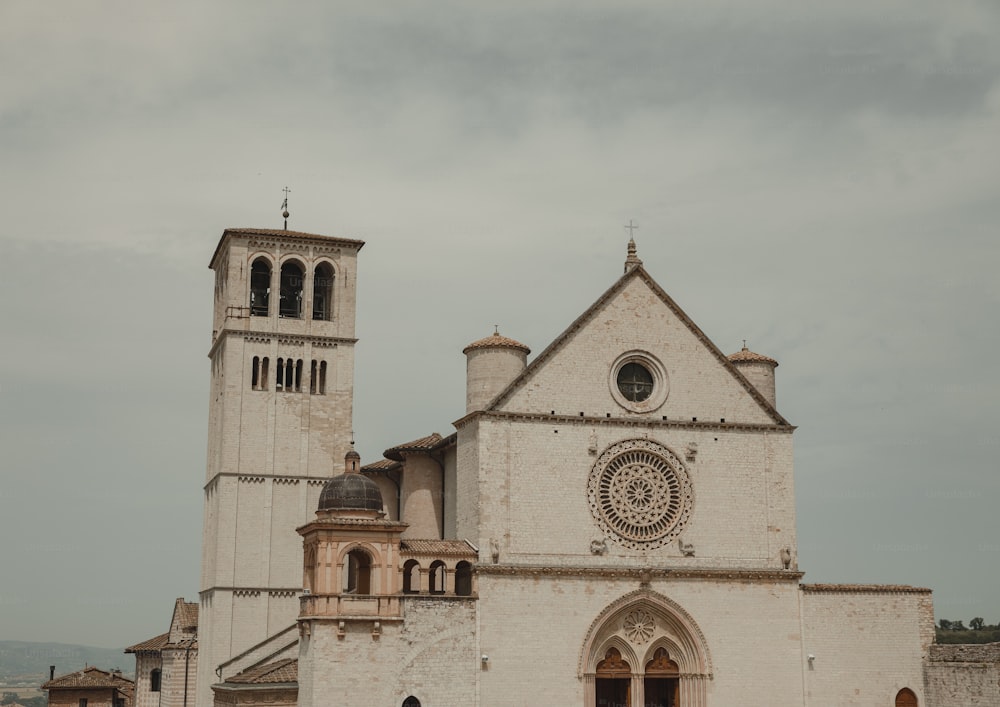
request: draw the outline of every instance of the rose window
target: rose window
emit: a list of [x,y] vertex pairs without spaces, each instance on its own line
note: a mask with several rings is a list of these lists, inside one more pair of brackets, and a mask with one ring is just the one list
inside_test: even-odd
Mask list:
[[687,473],[680,459],[667,448],[648,440],[626,440],[610,447],[600,456],[591,473],[588,488],[588,498],[592,513],[599,526],[616,542],[632,549],[646,549],[658,547],[673,539],[679,534],[689,515],[692,496]]
[[643,610],[637,610],[632,612],[625,617],[623,628],[628,639],[635,643],[642,644],[648,642],[654,633],[655,626],[655,622],[651,614]]

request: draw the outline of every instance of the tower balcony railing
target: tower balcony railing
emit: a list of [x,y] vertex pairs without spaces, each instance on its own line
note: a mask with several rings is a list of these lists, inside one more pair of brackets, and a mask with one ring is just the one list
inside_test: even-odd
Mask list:
[[402,619],[401,597],[392,595],[340,594],[338,595],[305,595],[300,597],[300,619],[309,618],[365,618]]

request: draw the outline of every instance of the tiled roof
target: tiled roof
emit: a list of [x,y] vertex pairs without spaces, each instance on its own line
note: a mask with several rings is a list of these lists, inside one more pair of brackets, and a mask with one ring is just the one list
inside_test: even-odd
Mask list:
[[249,668],[227,679],[227,683],[248,684],[272,684],[297,682],[297,659],[285,659],[279,661]]
[[209,267],[211,268],[219,254],[221,247],[227,236],[254,236],[277,237],[292,240],[306,240],[319,239],[359,250],[363,247],[364,241],[329,236],[318,234],[280,229],[244,228],[226,228],[223,233],[210,261]]
[[134,687],[134,682],[115,672],[115,674],[93,667],[88,668],[61,676],[48,681],[42,685],[40,689],[89,688],[116,688],[127,694],[132,694]]
[[386,471],[401,467],[400,462],[387,459],[383,459],[360,467],[362,472],[367,472]]
[[903,585],[842,584],[801,584],[800,588],[804,591],[821,593],[931,593],[932,589]]
[[777,367],[778,362],[774,359],[764,355],[753,352],[748,349],[744,346],[741,350],[728,356],[728,359],[732,362],[762,362],[772,364]]
[[402,553],[422,554],[442,556],[476,556],[476,550],[466,541],[460,540],[412,539],[402,539],[400,549]]
[[123,651],[126,653],[134,653],[150,651],[159,651],[168,644],[169,637],[169,633],[165,633],[155,637],[128,647]]
[[526,355],[530,353],[530,349],[524,344],[510,338],[495,333],[487,337],[473,342],[463,349],[463,355],[472,350],[487,348],[510,348],[523,351]]
[[199,611],[199,605],[195,602],[179,602],[178,607],[179,612],[178,621],[179,627],[183,629],[188,629],[190,628],[197,629],[198,625]]
[[402,452],[428,452],[433,450],[443,439],[438,433],[434,433],[425,437],[392,447],[384,452],[384,456],[389,459],[397,461],[402,461]]

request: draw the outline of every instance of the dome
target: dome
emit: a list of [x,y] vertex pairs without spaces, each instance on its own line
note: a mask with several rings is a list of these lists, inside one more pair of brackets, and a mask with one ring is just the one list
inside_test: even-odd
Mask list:
[[530,354],[530,349],[525,345],[513,339],[495,333],[487,337],[476,341],[464,348],[462,353],[466,354],[471,350],[491,348],[503,348],[516,349],[524,352],[525,355]]
[[330,479],[324,486],[320,496],[318,509],[322,511],[327,510],[364,510],[381,512],[383,508],[383,501],[380,491],[376,482],[359,473],[345,473]]

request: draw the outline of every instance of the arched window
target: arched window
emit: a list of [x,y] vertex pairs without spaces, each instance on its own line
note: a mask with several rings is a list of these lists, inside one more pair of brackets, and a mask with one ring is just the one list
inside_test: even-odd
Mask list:
[[252,390],[267,390],[268,367],[269,357],[262,357],[254,356],[252,360]]
[[250,312],[252,316],[267,316],[269,312],[269,298],[271,286],[271,265],[265,258],[259,258],[252,263],[251,273]]
[[313,286],[313,320],[332,320],[332,314],[334,274],[332,266],[328,263],[321,263],[315,267]]
[[918,700],[914,692],[907,688],[902,688],[897,694],[895,700],[895,707],[918,707]]
[[303,269],[299,264],[293,261],[288,261],[282,265],[280,280],[280,295],[279,316],[287,318],[300,318],[302,314],[303,284]]
[[406,698],[402,703],[402,707],[421,707],[420,701],[415,697],[411,695]]
[[151,670],[150,677],[150,692],[160,692],[161,688],[161,670],[158,668]]
[[343,584],[343,593],[371,595],[371,580],[372,564],[371,557],[364,551],[360,549],[355,549],[348,553]]
[[472,565],[466,561],[461,561],[456,565],[455,574],[455,594],[462,596],[468,596],[472,594]]
[[441,594],[445,592],[446,573],[446,568],[444,562],[440,560],[436,560],[431,564],[429,574],[430,583],[429,592],[434,593]]
[[420,569],[419,562],[413,558],[404,562],[403,573],[403,593],[418,593],[420,590]]
[[598,663],[596,671],[596,704],[600,706],[605,705],[628,705],[630,688],[631,668],[628,663],[623,660],[619,651],[615,648],[610,648],[606,653],[604,659]]

